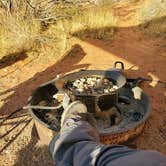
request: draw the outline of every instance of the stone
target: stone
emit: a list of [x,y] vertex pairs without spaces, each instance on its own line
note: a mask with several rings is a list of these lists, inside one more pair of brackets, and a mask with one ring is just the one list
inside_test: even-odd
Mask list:
[[109,90],[108,89],[104,89],[104,93],[109,93]]
[[113,86],[113,87],[116,91],[118,88],[118,86],[114,85]]

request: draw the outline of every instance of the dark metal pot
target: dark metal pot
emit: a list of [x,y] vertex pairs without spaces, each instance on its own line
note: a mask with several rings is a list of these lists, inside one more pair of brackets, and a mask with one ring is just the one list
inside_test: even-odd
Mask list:
[[[81,71],[68,74],[63,77],[64,82],[70,82],[80,78],[91,76],[99,76],[104,77],[108,79],[118,86],[118,89],[112,92],[105,94],[106,93],[100,94],[95,95],[93,94],[84,94],[68,91],[66,91],[70,97],[72,101],[79,100],[81,100],[87,107],[89,112],[94,113],[98,110],[105,111],[114,106],[116,106],[116,105],[118,101],[118,92],[126,83],[126,78],[123,73],[122,71],[124,68],[124,64],[121,62],[117,61],[116,63],[115,61],[113,68],[103,71],[105,70],[81,70]],[[118,64],[122,65],[120,69],[116,68]],[[56,81],[55,84],[56,86]]]

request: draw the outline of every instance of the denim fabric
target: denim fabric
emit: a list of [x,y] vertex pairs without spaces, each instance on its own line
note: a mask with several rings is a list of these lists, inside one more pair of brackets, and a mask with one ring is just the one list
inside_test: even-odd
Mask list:
[[99,138],[97,131],[86,121],[77,121],[73,119],[68,119],[58,135],[53,138],[49,146],[49,149],[56,166],[166,166],[166,157],[159,153],[154,151],[137,150],[131,149],[125,146],[116,145],[112,146],[104,145],[98,142]]

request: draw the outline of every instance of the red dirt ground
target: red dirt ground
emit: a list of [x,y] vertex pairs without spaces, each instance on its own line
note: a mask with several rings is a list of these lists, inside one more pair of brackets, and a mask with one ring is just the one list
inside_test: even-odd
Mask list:
[[[128,28],[118,28],[113,39],[108,41],[90,39],[84,40],[76,40],[75,44],[71,50],[67,52],[63,59],[57,61],[57,58],[49,60],[49,59],[44,63],[38,58],[33,60],[29,58],[17,62],[9,66],[1,68],[0,73],[0,97],[1,117],[4,117],[22,106],[26,105],[27,99],[35,88],[41,84],[54,78],[57,74],[69,72],[82,69],[106,69],[111,68],[113,63],[118,60],[121,60],[125,65],[125,72],[128,77],[138,77],[138,76],[152,79],[156,81],[151,82],[147,82],[142,85],[143,90],[150,96],[152,107],[152,112],[141,135],[131,143],[142,149],[150,149],[157,150],[166,155],[166,84],[162,82],[166,82],[166,41],[162,38],[157,38],[146,36],[136,28],[132,27]],[[48,153],[47,146],[43,146],[38,143],[33,121],[32,122],[31,117],[26,114],[25,110],[1,124],[0,135],[0,166],[9,166],[14,165],[19,166],[26,165],[31,166],[44,165],[53,165],[52,160]]]
[[[62,60],[58,61],[56,59],[45,64],[29,66],[25,66],[21,71],[16,71],[1,79],[1,87],[5,87],[1,91],[1,100],[3,103],[1,109],[2,116],[5,116],[21,106],[25,105],[28,97],[35,88],[42,83],[54,78],[59,73],[65,73],[84,68],[85,69],[109,69],[116,60],[120,60],[124,62],[125,66],[125,72],[128,77],[135,77],[139,76],[147,78],[151,78],[151,75],[155,80],[159,80],[162,82],[166,82],[166,78],[165,74],[166,70],[165,66],[166,62],[165,56],[165,44],[163,39],[159,38],[152,38],[144,35],[136,29],[119,29],[116,35],[112,41],[105,41],[88,39],[83,41],[77,40],[77,45],[73,46],[72,50],[66,54],[66,55]],[[5,122],[1,128],[1,142],[0,146],[1,150],[1,154],[0,158],[4,166],[5,165],[21,165],[26,162],[30,165],[40,165],[39,162],[44,164],[52,163],[47,151],[47,147],[38,146],[36,137],[32,134],[33,121],[29,122],[30,117],[23,115],[25,111],[19,115],[24,117],[16,117]],[[153,82],[149,85],[148,81],[141,86],[150,97],[152,105],[152,112],[147,122],[143,133],[133,142],[138,148],[145,149],[154,149],[166,154],[166,111],[165,107],[166,101],[166,87],[164,83],[159,83]],[[0,73],[2,77],[7,72],[15,70],[16,66],[21,66],[24,61],[2,69]]]

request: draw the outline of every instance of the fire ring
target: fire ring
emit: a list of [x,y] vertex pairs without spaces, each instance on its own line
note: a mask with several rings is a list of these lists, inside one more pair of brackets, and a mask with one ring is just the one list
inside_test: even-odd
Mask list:
[[[139,98],[136,98],[133,90],[134,86],[130,79],[126,80],[125,76],[121,72],[117,70],[103,71],[82,71],[69,74],[63,77],[64,80],[69,81],[84,77],[85,76],[103,76],[109,79],[110,78],[119,86],[113,93],[103,94],[98,95],[90,94],[70,93],[68,93],[72,101],[76,100],[80,100],[86,104],[90,108],[88,111],[94,114],[97,122],[97,126],[100,136],[101,142],[108,144],[116,144],[124,142],[140,134],[150,113],[150,102],[148,97],[141,88],[138,88],[140,96]],[[29,110],[37,125],[40,129],[38,132],[44,131],[47,136],[49,132],[59,132],[60,128],[60,121],[61,115],[63,111],[63,107],[60,107],[55,110],[49,110],[36,109],[30,108]],[[29,106],[35,106],[41,104],[48,107],[51,106],[57,106],[57,101],[53,98],[54,94],[58,93],[58,88],[57,90],[56,84],[57,78],[42,85],[36,89],[28,101]],[[108,114],[108,112],[104,111],[96,115],[97,105],[101,105],[105,108],[102,104],[105,97],[107,98],[106,102],[113,102],[109,105],[111,108],[115,107],[116,109],[113,114],[111,113],[110,120],[111,118],[111,123],[105,123],[105,116],[101,113]],[[120,117],[119,121],[115,118]]]

